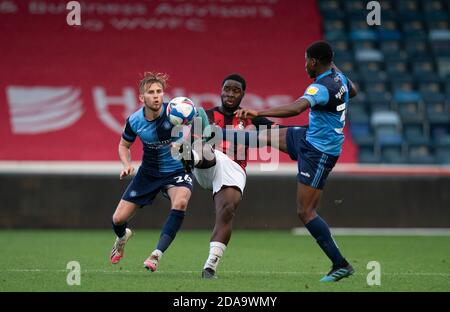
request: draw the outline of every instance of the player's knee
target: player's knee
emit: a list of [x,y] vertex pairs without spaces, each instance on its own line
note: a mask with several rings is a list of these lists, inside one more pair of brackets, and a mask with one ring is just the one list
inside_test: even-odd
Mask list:
[[173,209],[181,210],[185,210],[187,209],[188,201],[186,198],[178,198],[173,201],[172,206]]
[[298,203],[297,210],[297,215],[301,221],[305,224],[309,222],[314,213],[314,208],[310,206],[299,204]]
[[127,220],[125,220],[125,219],[121,214],[115,213],[114,214],[112,218],[113,223],[116,225],[120,225],[124,224]]
[[235,206],[236,205],[227,203],[227,204],[222,205],[218,212],[218,214],[220,217],[221,221],[222,221],[226,223],[230,222],[234,217],[235,215]]

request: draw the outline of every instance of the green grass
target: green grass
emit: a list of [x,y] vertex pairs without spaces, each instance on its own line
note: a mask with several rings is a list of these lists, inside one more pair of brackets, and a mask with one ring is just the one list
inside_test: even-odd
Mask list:
[[[111,231],[6,231],[0,231],[0,242],[2,253],[0,260],[0,291],[209,291],[289,291],[450,291],[450,237],[394,237],[346,236],[336,237],[339,246],[356,270],[355,275],[338,283],[324,284],[317,282],[329,269],[330,263],[310,236],[295,236],[286,231],[235,231],[219,267],[217,280],[201,280],[200,274],[209,249],[209,231],[181,231],[172,245],[163,257],[157,272],[151,273],[143,269],[143,261],[153,249],[160,234],[156,231],[136,230],[126,249],[126,255],[120,264],[114,265],[109,264],[109,254],[114,239]],[[81,286],[69,286],[66,282],[67,273],[66,264],[73,259],[81,264]],[[381,264],[381,286],[368,286],[365,279],[369,271],[365,266],[374,259]]]

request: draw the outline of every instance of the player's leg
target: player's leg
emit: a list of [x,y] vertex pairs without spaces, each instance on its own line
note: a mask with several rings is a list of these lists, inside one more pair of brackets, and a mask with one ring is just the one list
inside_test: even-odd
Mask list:
[[273,128],[271,129],[262,131],[260,135],[260,141],[262,141],[264,145],[269,145],[278,149],[283,152],[288,153],[288,149],[286,139],[286,135],[289,128]]
[[118,237],[117,239],[111,255],[111,263],[118,263],[123,256],[123,249],[126,243],[132,234],[131,230],[127,228],[127,223],[135,213],[137,209],[151,203],[160,189],[160,182],[155,180],[154,178],[147,175],[140,168],[124,193],[113,216],[113,227],[114,231]]
[[219,263],[229,242],[232,232],[232,222],[239,204],[242,196],[240,190],[235,187],[225,187],[214,196],[214,203],[216,215],[214,229],[210,241],[210,249],[208,258],[206,261],[202,275],[203,278],[210,278],[214,277]]
[[162,229],[156,249],[152,253],[149,258],[144,261],[144,267],[152,271],[156,271],[159,262],[163,254],[173,241],[183,222],[190,197],[191,197],[191,189],[184,186],[174,186],[169,188],[166,192],[171,202],[171,209],[168,217]]
[[222,129],[223,138],[228,141],[232,142],[236,142],[243,145],[250,147],[258,147],[271,146],[276,148],[288,154],[288,149],[286,136],[288,131],[289,127],[283,128],[277,128],[279,127],[266,130],[257,131],[255,130],[240,130]]
[[214,203],[216,215],[214,227],[210,241],[210,248],[208,257],[205,263],[202,275],[203,278],[214,278],[217,270],[217,267],[222,257],[230,239],[232,231],[232,223],[237,209],[242,197],[246,181],[246,175],[243,169],[236,163],[223,153],[216,151],[217,164],[212,179],[214,198]]
[[332,236],[328,224],[316,213],[316,208],[323,191],[302,183],[298,183],[297,198],[297,212],[298,216],[323,251],[331,261],[333,265],[332,271],[320,281],[328,282],[331,281],[337,281],[352,274],[354,269],[351,266],[342,255]]
[[137,204],[121,199],[113,215],[112,220],[112,226],[115,233],[117,237],[112,249],[110,259],[113,264],[118,263],[124,255],[124,251],[125,245],[132,234],[131,230],[127,228],[127,221],[134,215],[136,211],[139,207]]

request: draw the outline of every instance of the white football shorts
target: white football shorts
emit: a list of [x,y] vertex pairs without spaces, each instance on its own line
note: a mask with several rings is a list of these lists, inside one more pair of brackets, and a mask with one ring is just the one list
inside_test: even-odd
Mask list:
[[240,189],[242,195],[243,194],[246,182],[246,174],[242,167],[232,160],[225,154],[214,149],[216,160],[216,165],[210,168],[204,169],[194,168],[193,172],[196,179],[200,186],[206,189],[213,191],[213,195],[220,191],[223,186],[234,186]]

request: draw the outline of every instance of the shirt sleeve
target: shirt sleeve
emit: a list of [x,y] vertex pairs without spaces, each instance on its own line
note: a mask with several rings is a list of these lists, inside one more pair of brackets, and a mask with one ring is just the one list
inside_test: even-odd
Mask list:
[[252,123],[258,130],[259,131],[260,126],[265,126],[269,127],[269,128],[277,125],[276,123],[264,117],[257,117],[252,120]]
[[129,121],[129,119],[127,119],[126,125],[122,134],[122,138],[127,141],[130,142],[134,142],[136,138],[137,135],[134,130],[133,130]]
[[306,90],[304,94],[301,98],[304,98],[309,101],[311,107],[316,106],[314,105],[319,105],[323,106],[327,104],[329,99],[329,94],[327,89],[325,86],[318,84],[311,84]]

